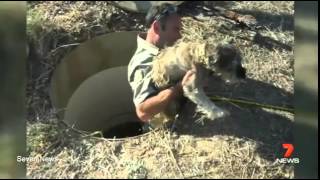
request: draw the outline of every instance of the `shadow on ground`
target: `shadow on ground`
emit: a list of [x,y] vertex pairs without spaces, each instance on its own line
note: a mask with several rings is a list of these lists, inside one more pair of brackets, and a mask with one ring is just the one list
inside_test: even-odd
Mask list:
[[[234,22],[234,24],[227,23],[230,27],[223,25],[218,29],[221,33],[225,33],[230,35],[234,33],[236,34],[242,30],[247,30],[237,37],[246,40],[251,41],[256,44],[263,48],[268,48],[266,49],[272,50],[275,48],[282,50],[292,51],[292,45],[284,43],[278,40],[265,36],[261,35],[259,31],[264,30],[277,31],[275,30],[284,31],[294,31],[294,19],[293,15],[283,13],[279,14],[274,14],[266,12],[261,11],[249,10],[233,10],[230,8],[234,4],[230,3],[221,3],[189,2],[183,4],[179,6],[182,16],[200,17],[206,17],[223,16],[217,8],[224,8],[227,10],[231,10],[242,15],[251,15],[256,18],[257,22],[256,26],[250,27],[246,27],[245,25]],[[252,38],[250,34],[251,30],[255,31],[255,34]]]
[[[289,113],[271,111],[256,107],[250,107],[240,106],[224,102],[216,102],[217,106],[227,109],[231,115],[223,119],[218,119],[214,121],[205,121],[204,125],[194,123],[194,103],[188,102],[182,112],[181,119],[184,120],[177,123],[178,131],[179,135],[191,135],[197,137],[211,137],[217,135],[228,135],[243,138],[248,138],[258,142],[259,145],[256,151],[264,158],[273,161],[277,158],[282,158],[283,152],[281,144],[287,142],[293,142],[293,136],[292,132],[293,122],[293,115]],[[236,87],[234,86],[226,86],[218,79],[212,79],[211,84],[207,90],[208,94],[233,98],[249,99],[259,103],[281,106],[292,106],[293,102],[293,94],[287,92],[283,90],[266,83],[261,82],[251,79],[247,79],[245,84],[242,84]]]
[[260,26],[265,26],[269,28],[271,30],[276,30],[278,29],[282,31],[294,31],[294,16],[289,14],[284,13],[276,14],[272,14],[267,12],[250,10],[235,10],[235,12],[237,12],[241,14],[251,15],[255,17],[257,21]]
[[[284,13],[277,14],[266,12],[255,10],[248,10],[244,9],[238,10],[233,10],[232,7],[235,4],[231,2],[224,2],[220,1],[214,2],[192,1],[194,2],[187,2],[179,6],[183,15],[189,14],[198,15],[201,13],[205,16],[210,16],[219,14],[215,8],[218,7],[222,7],[226,9],[227,10],[231,10],[240,14],[245,15],[251,15],[256,18],[257,21],[259,26],[264,26],[271,30],[275,30],[278,29],[282,31],[293,31],[294,29],[294,16],[290,14]],[[207,8],[205,9],[205,11],[203,7]],[[184,12],[189,12],[187,13]]]

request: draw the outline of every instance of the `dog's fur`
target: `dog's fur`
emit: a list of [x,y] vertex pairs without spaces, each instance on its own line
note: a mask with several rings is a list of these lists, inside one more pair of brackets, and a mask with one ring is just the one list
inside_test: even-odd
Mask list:
[[[194,73],[187,85],[183,86],[183,95],[197,105],[196,113],[197,111],[204,115],[199,119],[202,120],[205,118],[212,120],[226,116],[228,112],[216,106],[206,95],[203,89],[203,80],[209,77],[209,72],[212,71],[217,75],[222,77],[226,82],[231,83],[238,81],[240,79],[245,77],[245,70],[240,63],[242,59],[240,53],[236,47],[230,44],[211,45],[206,43],[188,43],[180,41],[173,46],[165,48],[153,61],[152,78],[156,86],[161,90],[171,86],[182,80],[185,74],[189,70],[193,70]],[[172,120],[179,111],[179,102],[172,102],[165,111],[155,116],[152,120],[157,126],[167,121]]]

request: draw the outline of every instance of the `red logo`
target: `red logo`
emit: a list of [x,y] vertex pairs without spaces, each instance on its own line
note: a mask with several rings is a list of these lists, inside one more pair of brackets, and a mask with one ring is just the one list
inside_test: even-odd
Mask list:
[[287,150],[284,155],[284,158],[289,158],[292,154],[294,150],[294,146],[291,144],[282,144],[282,146],[284,149],[288,149]]
[[286,164],[299,164],[300,162],[299,158],[290,158],[294,150],[294,146],[293,145],[288,143],[284,143],[283,145],[282,143],[282,147],[287,150],[286,151],[283,158],[277,158],[276,161],[277,163]]

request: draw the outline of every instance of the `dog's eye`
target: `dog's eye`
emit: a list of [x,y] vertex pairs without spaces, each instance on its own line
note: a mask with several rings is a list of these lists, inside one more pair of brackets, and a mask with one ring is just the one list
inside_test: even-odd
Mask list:
[[224,69],[227,71],[232,71],[232,67],[228,66]]
[[219,67],[222,68],[227,68],[228,64],[229,63],[225,60],[220,60],[218,63]]
[[242,67],[238,69],[237,70],[237,76],[244,79],[245,77],[246,79],[246,69]]

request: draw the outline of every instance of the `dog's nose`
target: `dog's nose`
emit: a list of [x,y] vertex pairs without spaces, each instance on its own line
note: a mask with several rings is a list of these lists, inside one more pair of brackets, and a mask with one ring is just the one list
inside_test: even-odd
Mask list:
[[242,67],[240,67],[237,71],[237,76],[240,78],[245,79],[246,77],[246,69]]

